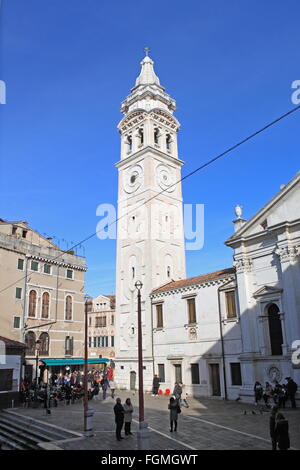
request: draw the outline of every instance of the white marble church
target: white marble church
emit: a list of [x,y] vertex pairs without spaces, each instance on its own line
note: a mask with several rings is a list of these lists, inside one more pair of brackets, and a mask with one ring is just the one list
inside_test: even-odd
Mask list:
[[121,137],[121,159],[116,165],[119,173],[118,216],[122,218],[118,223],[116,285],[115,379],[119,388],[134,389],[138,387],[137,337],[137,298],[136,281],[142,281],[142,305],[144,388],[150,392],[154,373],[160,376],[162,390],[173,389],[175,381],[183,381],[187,393],[196,396],[212,396],[252,400],[254,382],[281,380],[290,375],[300,386],[300,370],[291,360],[293,342],[300,337],[300,173],[248,221],[239,216],[234,222],[235,233],[225,243],[233,249],[234,267],[188,279],[186,279],[181,184],[172,184],[180,180],[183,162],[178,157],[177,134],[180,125],[173,113],[177,107],[175,101],[166,93],[154,71],[152,59],[147,55],[141,63],[141,72],[131,92],[122,104],[121,111],[124,115],[118,127]]

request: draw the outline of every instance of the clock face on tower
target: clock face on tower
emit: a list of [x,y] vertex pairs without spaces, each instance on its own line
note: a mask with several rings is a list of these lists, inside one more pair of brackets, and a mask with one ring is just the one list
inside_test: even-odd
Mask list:
[[158,185],[164,190],[168,192],[173,192],[175,189],[175,174],[173,169],[163,164],[160,164],[156,169],[156,177]]
[[142,177],[143,171],[141,166],[139,165],[135,165],[127,169],[125,175],[124,188],[127,193],[132,193],[136,191],[140,186],[142,182]]

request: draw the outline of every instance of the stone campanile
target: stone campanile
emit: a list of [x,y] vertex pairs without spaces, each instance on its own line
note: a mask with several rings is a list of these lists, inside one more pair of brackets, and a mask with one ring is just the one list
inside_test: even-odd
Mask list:
[[115,377],[118,387],[123,388],[138,387],[137,298],[136,281],[141,281],[143,285],[142,292],[143,361],[144,367],[144,386],[147,391],[151,389],[155,363],[152,349],[152,330],[157,327],[155,309],[151,310],[150,294],[153,289],[171,281],[186,278],[181,183],[173,184],[181,179],[181,167],[183,163],[178,157],[177,134],[180,124],[173,115],[176,105],[175,101],[166,93],[154,71],[154,63],[147,54],[141,63],[141,71],[131,92],[122,103],[121,112],[125,115],[118,126],[121,138],[121,159],[116,165],[118,169],[118,218],[116,280],[116,362]]

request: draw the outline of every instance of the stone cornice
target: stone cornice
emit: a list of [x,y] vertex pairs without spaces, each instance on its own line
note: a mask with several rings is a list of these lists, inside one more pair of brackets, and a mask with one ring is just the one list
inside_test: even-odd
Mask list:
[[64,267],[70,268],[81,271],[87,271],[87,267],[81,266],[75,264],[64,262],[64,260],[59,261],[57,260],[42,256],[30,254],[26,254],[26,258],[31,259],[43,262],[48,264],[52,264]]
[[178,166],[183,166],[185,162],[177,158],[175,158],[161,151],[154,147],[150,146],[147,146],[142,149],[132,154],[116,163],[115,164],[116,168],[120,168],[125,165],[131,163],[137,158],[141,157],[146,153],[150,151],[156,153],[160,156],[165,158],[165,159],[171,163],[175,164]]
[[198,295],[194,292],[199,289],[208,287],[216,285],[221,285],[231,280],[235,280],[235,275],[227,276],[210,280],[195,284],[191,284],[187,286],[177,287],[166,290],[159,292],[150,294],[150,299],[159,299],[168,296],[172,293],[173,294],[182,294],[188,297],[190,292],[192,297]]

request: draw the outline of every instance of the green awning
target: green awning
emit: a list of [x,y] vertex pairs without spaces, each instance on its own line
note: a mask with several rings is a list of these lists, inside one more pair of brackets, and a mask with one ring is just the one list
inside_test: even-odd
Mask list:
[[[46,366],[58,366],[63,365],[67,366],[78,365],[84,365],[84,359],[46,359],[40,358],[39,360],[44,363],[45,363]],[[88,359],[88,364],[98,364],[110,362],[110,359],[104,358],[91,358],[93,359]]]

